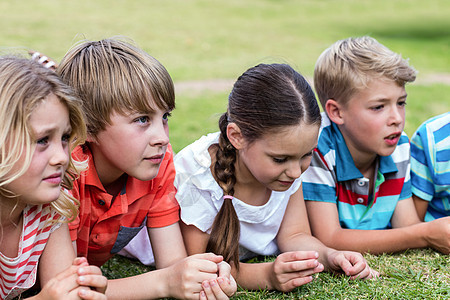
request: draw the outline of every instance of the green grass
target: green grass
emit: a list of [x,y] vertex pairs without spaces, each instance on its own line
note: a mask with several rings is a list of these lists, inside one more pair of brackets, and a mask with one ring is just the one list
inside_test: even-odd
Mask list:
[[[429,249],[411,250],[402,253],[390,255],[366,255],[365,257],[371,266],[380,272],[381,276],[378,280],[350,280],[345,276],[323,272],[317,275],[312,283],[300,287],[288,293],[264,290],[256,291],[248,291],[240,289],[232,299],[356,299],[450,299],[450,269],[448,261],[448,255],[444,255]],[[122,257],[116,256],[101,268],[103,272],[108,278],[118,278],[149,271],[153,269]],[[274,259],[268,257],[269,261]]]
[[24,47],[36,49],[59,60],[73,43],[83,38],[96,39],[119,35],[130,36],[143,48],[160,60],[166,66],[176,81],[183,80],[221,78],[236,78],[245,68],[265,60],[285,60],[307,75],[312,74],[314,64],[319,54],[332,43],[347,36],[371,35],[394,50],[411,59],[412,64],[423,73],[436,72],[450,72],[450,3],[446,0],[395,0],[344,0],[306,0],[302,1],[288,0],[231,0],[223,1],[190,0],[135,0],[131,1],[87,0],[70,1],[48,0],[0,1],[0,47]]
[[[435,83],[426,85],[423,80],[432,74],[443,73],[450,76],[450,2],[446,0],[369,0],[365,1],[353,0],[245,0],[207,0],[135,0],[131,1],[87,0],[70,1],[48,0],[0,1],[0,52],[6,52],[33,49],[44,53],[59,61],[72,44],[84,38],[98,39],[119,35],[128,36],[165,65],[176,83],[188,80],[235,79],[249,67],[261,62],[287,62],[306,76],[311,77],[316,59],[323,50],[337,40],[352,36],[371,35],[393,50],[402,54],[419,71],[418,82],[407,86],[408,98],[406,132],[410,136],[420,124],[430,117],[450,110],[450,85]],[[345,277],[322,273],[312,283],[285,294],[268,291],[251,292],[239,290],[235,299],[443,299],[450,298],[449,256],[425,249],[409,251],[394,255],[366,256],[371,265],[382,273],[382,278],[376,281],[348,281]],[[225,111],[229,90],[196,91],[186,89],[177,91],[177,106],[170,121],[170,136],[174,150],[178,151],[204,134],[216,131],[219,114]],[[118,257],[109,261],[102,269],[108,277],[115,278],[133,275],[148,271],[148,267]]]

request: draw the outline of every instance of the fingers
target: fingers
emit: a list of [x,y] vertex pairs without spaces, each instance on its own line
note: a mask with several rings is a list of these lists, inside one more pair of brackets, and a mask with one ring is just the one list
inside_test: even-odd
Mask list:
[[[40,293],[44,299],[63,299],[66,295],[69,296],[78,286],[76,281],[78,276],[76,272],[77,268],[76,266],[71,266],[65,270],[60,273],[56,276],[48,281],[42,289]],[[73,294],[68,298],[74,298],[72,297],[78,298]]]
[[233,296],[236,292],[237,290],[237,286],[236,282],[233,277],[234,276],[230,276],[230,278],[226,278],[220,277],[217,279],[217,281],[222,291],[229,297]]
[[218,276],[220,277],[224,277],[229,278],[231,275],[231,267],[227,262],[223,261],[217,264],[218,270]]
[[297,277],[290,280],[283,284],[283,287],[282,291],[284,292],[288,292],[298,287],[309,283],[313,281],[313,277],[311,276],[307,276],[305,277]]
[[85,267],[81,267],[79,268],[77,273],[79,276],[77,279],[77,283],[82,286],[85,286],[93,288],[97,291],[101,293],[105,293],[107,286],[107,278],[103,276],[101,271],[99,267],[93,266],[87,266]]
[[[304,276],[311,275],[315,273],[323,271],[324,267],[316,258],[314,254],[312,259],[310,255],[303,255],[294,253],[293,255],[285,256],[280,255],[276,260],[274,266],[274,272],[277,274],[286,274],[290,273],[294,276],[302,275]],[[291,259],[300,257],[304,259],[293,260]]]
[[229,298],[226,294],[221,288],[217,280],[213,279],[215,280],[204,281],[202,284],[203,291],[200,294],[200,299],[205,299],[205,297],[209,300],[215,299],[220,300],[224,300]]
[[314,251],[294,251],[290,252],[286,252],[281,254],[276,258],[285,262],[292,261],[298,261],[312,259],[317,259],[319,256],[318,252]]
[[223,261],[223,257],[221,255],[217,255],[213,253],[203,253],[199,254],[196,254],[189,257],[195,258],[208,260],[217,264]]
[[284,253],[278,257],[273,264],[274,280],[272,281],[277,288],[282,291],[289,291],[297,287],[308,283],[313,280],[312,275],[324,271],[324,266],[317,260],[318,256],[318,253],[314,251],[295,251],[297,252]]
[[[193,255],[187,258],[187,263],[190,268],[196,269],[201,272],[210,273],[215,275],[214,279],[215,278],[217,277],[217,273],[219,270],[218,262],[219,263],[223,261],[223,259],[221,256],[217,256],[211,253],[206,253],[202,254],[199,254]],[[226,272],[226,266],[222,266],[222,272]],[[208,278],[203,278],[206,279]]]
[[339,263],[339,264],[346,275],[351,277],[349,279],[369,279],[378,277],[379,273],[376,271],[371,269],[368,264],[364,257],[359,253],[355,252],[351,252],[343,252],[343,258]]
[[99,291],[92,290],[86,287],[80,287],[78,291],[78,295],[81,299],[92,300],[102,300],[107,299],[106,295],[103,293],[97,292]]
[[86,257],[76,257],[73,262],[72,264],[75,265],[79,266],[84,265],[88,265],[88,263]]

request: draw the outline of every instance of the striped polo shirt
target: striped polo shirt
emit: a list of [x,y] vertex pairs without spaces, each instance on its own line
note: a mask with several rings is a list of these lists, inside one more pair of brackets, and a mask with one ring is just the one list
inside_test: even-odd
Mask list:
[[432,118],[422,124],[416,131],[411,140],[411,171],[412,193],[426,201],[430,201],[425,219],[427,221],[447,216],[450,216],[450,112]]
[[403,133],[394,152],[389,156],[378,156],[375,172],[376,177],[373,197],[369,197],[369,179],[364,177],[355,165],[344,139],[337,125],[331,122],[326,115],[322,113],[322,125],[318,145],[314,152],[311,164],[303,177],[303,190],[305,200],[336,203],[338,211],[341,228],[358,229],[385,229],[389,227],[392,216],[398,201],[411,197],[410,174],[410,147],[408,137]]

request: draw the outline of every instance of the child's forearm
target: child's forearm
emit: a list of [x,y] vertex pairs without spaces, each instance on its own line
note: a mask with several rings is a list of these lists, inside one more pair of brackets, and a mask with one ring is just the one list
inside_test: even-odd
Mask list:
[[277,289],[273,285],[270,279],[272,271],[273,262],[269,262],[265,263],[240,263],[240,269],[238,273],[233,274],[239,286],[245,289],[251,290],[266,289],[266,288],[270,290]]
[[157,270],[136,276],[112,280],[108,280],[108,287],[106,291],[106,295],[108,299],[149,299],[170,297],[167,284],[164,279],[166,277],[164,270]]
[[384,253],[392,253],[414,248],[421,248],[431,246],[426,242],[427,228],[427,223],[419,223],[409,226],[400,228],[380,230],[365,230],[343,229],[339,229],[330,234],[327,238],[322,238],[322,242],[326,245],[333,248],[341,250],[350,250],[365,253],[379,254]]

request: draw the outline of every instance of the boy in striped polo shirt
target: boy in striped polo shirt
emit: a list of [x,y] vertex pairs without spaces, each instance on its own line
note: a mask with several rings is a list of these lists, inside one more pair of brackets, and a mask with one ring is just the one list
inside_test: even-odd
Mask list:
[[450,219],[446,218],[427,223],[420,222],[411,195],[410,172],[410,149],[408,137],[404,133],[406,96],[405,83],[415,81],[416,72],[400,55],[393,52],[369,36],[338,41],[322,53],[316,64],[314,75],[314,85],[324,111],[318,146],[314,153],[310,167],[303,177],[303,189],[311,227],[313,234],[329,247],[362,252],[380,253],[401,251],[410,248],[432,247],[444,253],[450,253]]
[[450,115],[450,111],[441,115],[432,118],[423,123],[416,131],[411,140],[411,177],[413,198],[420,220],[430,221],[439,218],[450,216]]

